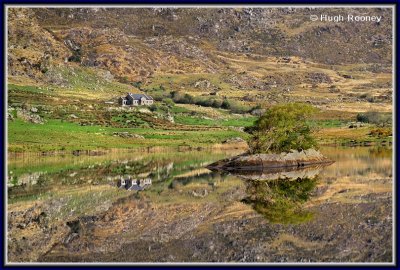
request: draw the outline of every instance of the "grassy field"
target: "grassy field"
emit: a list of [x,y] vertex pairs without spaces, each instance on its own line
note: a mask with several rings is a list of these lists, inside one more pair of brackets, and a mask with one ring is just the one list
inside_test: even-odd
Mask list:
[[[18,119],[8,123],[8,150],[11,152],[35,152],[62,151],[111,149],[115,148],[120,149],[135,149],[153,147],[175,147],[184,146],[193,148],[200,147],[209,147],[213,145],[222,143],[224,140],[235,137],[240,137],[246,139],[249,135],[245,133],[231,129],[209,130],[164,130],[148,128],[116,128],[100,126],[79,126],[78,124],[57,120],[49,120],[43,124],[26,123]],[[391,137],[383,136],[370,135],[373,125],[368,125],[358,128],[349,129],[344,123],[338,121],[320,121],[315,123],[315,135],[320,144],[378,143],[388,143],[392,141]],[[247,126],[252,124],[253,118],[244,118],[240,120],[216,121],[204,119],[194,120],[196,118],[181,118],[179,121],[185,122],[189,127],[192,124],[210,126],[216,126],[220,125],[225,126]],[[126,132],[143,136],[145,139],[135,138],[125,138],[114,135],[113,132]]]
[[[126,129],[97,126],[80,126],[74,123],[64,122],[57,120],[49,120],[44,124],[40,124],[26,123],[18,119],[8,123],[8,136],[9,152],[16,152],[60,151],[106,149],[117,148],[125,148],[129,149],[159,146],[168,146],[177,147],[183,145],[193,147],[204,147],[221,142],[226,139],[239,136],[243,137],[244,133],[233,130],[192,131],[178,130],[157,130],[149,128],[124,128]],[[144,139],[130,138],[124,138],[117,136],[113,136],[113,132],[127,132],[139,135],[144,136]]]
[[243,127],[252,126],[257,118],[255,117],[246,117],[234,119],[216,119],[218,120],[208,118],[204,119],[204,118],[185,116],[179,116],[175,117],[175,122],[180,124],[191,125],[195,125],[216,126],[224,126]]

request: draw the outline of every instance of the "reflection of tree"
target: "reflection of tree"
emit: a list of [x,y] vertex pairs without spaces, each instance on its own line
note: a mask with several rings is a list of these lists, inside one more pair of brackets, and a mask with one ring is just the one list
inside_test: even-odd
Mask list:
[[246,192],[249,196],[243,200],[246,203],[251,204],[256,211],[273,223],[290,224],[294,224],[304,222],[312,219],[313,213],[302,209],[302,204],[308,200],[317,183],[317,178],[305,178],[301,179],[299,178],[295,180],[284,179],[269,181],[246,181]]

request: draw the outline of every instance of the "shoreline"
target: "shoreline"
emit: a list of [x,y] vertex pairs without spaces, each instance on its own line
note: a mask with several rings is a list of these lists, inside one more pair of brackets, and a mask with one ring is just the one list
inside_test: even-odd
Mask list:
[[[67,155],[82,156],[100,156],[118,152],[119,153],[130,152],[137,153],[141,153],[145,152],[150,153],[162,152],[170,150],[176,150],[180,152],[191,151],[214,150],[241,150],[239,149],[247,150],[248,148],[247,143],[218,143],[205,146],[192,146],[188,145],[168,146],[155,146],[145,147],[127,148],[89,149],[64,150],[44,151],[25,151],[21,152],[11,151],[7,151],[7,158],[17,158],[25,155],[48,156],[63,156]],[[364,147],[381,146],[392,147],[392,141],[384,141],[386,142],[378,141],[356,141],[352,142],[332,143],[320,143],[319,146],[338,147]]]
[[67,155],[80,156],[100,156],[115,153],[127,153],[125,152],[142,153],[144,152],[149,153],[153,153],[162,152],[170,150],[176,150],[179,152],[193,151],[212,150],[241,150],[239,149],[247,150],[248,148],[247,143],[220,143],[207,146],[191,146],[187,145],[171,146],[157,146],[149,147],[127,148],[111,148],[107,149],[73,150],[37,151],[11,152],[7,152],[7,158],[16,158],[21,157],[26,155],[29,156],[35,155],[38,156],[63,156]]

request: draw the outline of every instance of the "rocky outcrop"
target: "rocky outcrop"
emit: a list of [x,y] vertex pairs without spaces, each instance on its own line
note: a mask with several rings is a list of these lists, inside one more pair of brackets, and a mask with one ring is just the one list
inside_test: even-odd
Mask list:
[[233,143],[245,143],[246,141],[240,137],[232,137],[234,138],[229,138],[223,141],[224,144]]
[[45,120],[37,114],[33,113],[36,112],[37,112],[37,110],[36,108],[32,108],[30,111],[25,109],[17,108],[16,110],[17,114],[17,118],[21,119],[26,122],[30,122],[36,124],[44,124]]
[[113,136],[118,136],[124,138],[131,138],[140,139],[144,139],[144,137],[140,135],[136,134],[134,134],[127,132],[113,132]]
[[207,166],[207,168],[214,170],[241,171],[246,170],[260,170],[281,168],[290,167],[305,167],[320,164],[329,164],[334,162],[322,155],[319,151],[312,149],[307,149],[309,150],[297,151],[293,150],[288,153],[284,152],[279,154],[267,154],[241,155],[228,159],[218,161]]

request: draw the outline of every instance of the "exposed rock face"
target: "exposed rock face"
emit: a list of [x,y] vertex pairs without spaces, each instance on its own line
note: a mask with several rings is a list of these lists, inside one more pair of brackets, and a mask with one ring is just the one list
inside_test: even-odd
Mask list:
[[292,150],[290,153],[272,154],[240,155],[232,158],[218,161],[207,166],[209,169],[220,170],[234,171],[243,170],[259,170],[279,168],[288,167],[304,167],[319,164],[328,164],[334,162],[322,155],[319,151],[312,149],[307,150],[299,151]]
[[[182,8],[167,8],[160,12],[153,8],[107,8],[103,9],[85,8],[10,8],[8,14],[8,68],[10,75],[40,79],[55,66],[70,67],[69,62],[87,67],[97,67],[110,71],[111,75],[116,77],[126,77],[130,80],[142,80],[150,77],[156,72],[201,72],[214,73],[226,67],[224,63],[213,51],[280,56],[293,55],[290,57],[282,57],[280,61],[285,64],[295,64],[294,56],[328,64],[357,63],[361,61],[366,63],[391,64],[392,56],[391,50],[392,44],[391,10],[387,8],[377,9],[336,9],[336,12],[363,14],[367,13],[385,18],[385,23],[335,24],[322,26],[318,25],[309,25],[309,16],[317,12],[303,8],[297,8],[292,12],[288,13],[286,8],[198,8],[194,9]],[[259,90],[268,90],[268,85],[248,75],[230,79],[242,87],[251,83]],[[326,74],[311,75],[310,80],[323,81],[330,80]],[[204,82],[195,87],[213,88],[211,82]]]
[[[30,111],[23,109],[17,108],[17,118],[21,119],[26,122],[30,122],[36,124],[42,124],[46,121],[37,114],[31,113],[36,110],[37,113],[37,109],[32,107],[31,111]],[[32,108],[33,109],[35,110],[32,111]]]
[[240,137],[233,137],[235,138],[231,138],[224,140],[226,141],[223,141],[224,144],[229,143],[242,143],[246,142],[245,140]]
[[9,75],[20,76],[24,76],[34,78],[41,78],[53,64],[59,63],[60,59],[63,59],[69,55],[68,48],[62,43],[55,39],[51,32],[40,26],[33,10],[26,8],[10,8],[8,12],[8,69]]

